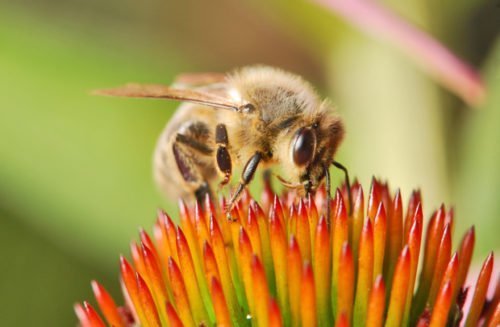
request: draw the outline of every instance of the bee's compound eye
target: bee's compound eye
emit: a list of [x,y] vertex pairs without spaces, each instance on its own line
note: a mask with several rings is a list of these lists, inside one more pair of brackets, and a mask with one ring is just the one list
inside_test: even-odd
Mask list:
[[311,129],[307,128],[302,128],[296,133],[295,140],[293,146],[293,160],[295,164],[299,166],[303,166],[309,163],[313,159],[316,142],[316,137],[314,133]]

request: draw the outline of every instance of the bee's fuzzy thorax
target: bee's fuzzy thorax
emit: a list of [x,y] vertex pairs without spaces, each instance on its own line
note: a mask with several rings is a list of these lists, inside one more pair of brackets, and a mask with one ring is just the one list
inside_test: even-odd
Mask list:
[[284,71],[280,69],[266,66],[251,66],[240,69],[228,76],[228,83],[238,92],[241,99],[260,107],[261,119],[267,122],[271,122],[281,117],[295,113],[307,114],[314,111],[320,107],[320,100],[317,94],[311,85],[300,76]]

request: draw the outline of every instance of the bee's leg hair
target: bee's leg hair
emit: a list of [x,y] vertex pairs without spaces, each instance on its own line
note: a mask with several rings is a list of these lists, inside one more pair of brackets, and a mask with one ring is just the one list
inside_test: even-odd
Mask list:
[[261,152],[256,152],[246,163],[242,172],[241,178],[240,182],[237,187],[228,204],[226,212],[229,213],[233,206],[239,198],[246,185],[248,185],[254,176],[255,173],[262,156]]
[[345,180],[348,196],[349,208],[348,212],[350,216],[352,214],[353,206],[353,201],[352,197],[351,186],[348,172],[347,168],[340,163],[336,161],[333,161],[332,164],[333,165],[344,172],[345,176]]
[[215,141],[217,145],[216,157],[217,167],[224,175],[224,179],[221,181],[220,186],[226,185],[230,180],[232,172],[232,164],[230,155],[227,148],[229,144],[227,132],[225,124],[219,124],[216,126],[215,137]]

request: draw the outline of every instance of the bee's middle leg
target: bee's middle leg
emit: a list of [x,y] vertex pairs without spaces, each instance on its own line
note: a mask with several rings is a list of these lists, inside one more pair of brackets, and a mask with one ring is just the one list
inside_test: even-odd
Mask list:
[[176,135],[176,143],[181,143],[204,155],[211,155],[212,153],[212,149],[208,146],[191,137],[190,137],[180,133]]
[[212,149],[206,145],[191,137],[183,134],[177,134],[176,139],[173,144],[172,148],[175,160],[180,173],[186,183],[187,183],[192,187],[195,198],[202,205],[207,195],[212,197],[212,194],[210,186],[203,171],[204,166],[200,159],[202,157],[212,155]]

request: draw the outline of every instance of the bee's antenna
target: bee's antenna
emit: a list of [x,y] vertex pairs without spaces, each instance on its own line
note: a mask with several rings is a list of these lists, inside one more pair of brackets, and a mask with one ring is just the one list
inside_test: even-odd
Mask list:
[[337,168],[343,171],[345,175],[345,181],[348,195],[349,207],[349,215],[353,214],[352,213],[353,207],[353,201],[352,197],[351,188],[348,171],[347,168],[340,163],[336,161],[333,161],[332,164],[333,165]]

